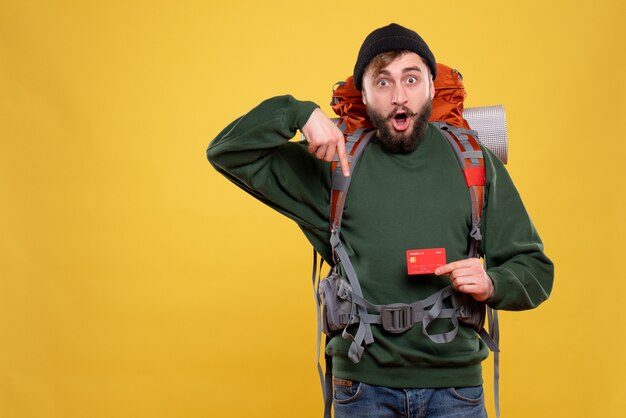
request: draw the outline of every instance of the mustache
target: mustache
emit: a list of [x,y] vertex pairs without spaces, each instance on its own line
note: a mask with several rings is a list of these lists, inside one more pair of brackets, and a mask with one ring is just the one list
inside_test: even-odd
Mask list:
[[386,118],[387,119],[393,119],[397,113],[401,110],[408,116],[406,117],[413,117],[417,115],[419,113],[411,111],[406,105],[402,105],[404,106],[399,106],[395,108],[392,112],[390,112]]

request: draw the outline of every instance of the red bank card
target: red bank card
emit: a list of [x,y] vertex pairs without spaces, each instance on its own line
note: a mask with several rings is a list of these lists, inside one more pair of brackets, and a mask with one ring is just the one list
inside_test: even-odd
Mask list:
[[407,266],[409,275],[424,274],[433,274],[436,268],[446,264],[446,255],[445,248],[434,248],[430,249],[407,250]]

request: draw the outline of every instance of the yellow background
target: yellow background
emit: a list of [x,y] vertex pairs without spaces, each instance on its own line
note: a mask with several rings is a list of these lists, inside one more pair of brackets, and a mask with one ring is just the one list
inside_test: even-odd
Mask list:
[[[557,268],[553,296],[536,311],[502,314],[502,417],[623,417],[626,283],[623,271],[625,225],[624,170],[625,60],[624,1],[583,2],[534,0],[513,2],[357,1],[272,2],[56,1],[0,0],[0,418],[199,417],[319,417],[323,406],[315,366],[315,311],[310,280],[311,249],[296,226],[230,184],[210,167],[204,156],[206,146],[223,126],[267,97],[287,93],[319,103],[327,112],[331,84],[350,75],[360,43],[372,29],[395,21],[415,29],[428,41],[438,60],[461,70],[469,93],[467,106],[503,104],[507,111],[510,140],[510,171]],[[492,412],[491,359],[485,363],[487,406]]]

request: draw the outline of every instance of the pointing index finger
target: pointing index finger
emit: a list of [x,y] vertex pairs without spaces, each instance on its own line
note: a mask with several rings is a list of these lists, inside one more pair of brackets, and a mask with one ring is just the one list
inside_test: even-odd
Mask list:
[[337,151],[339,160],[342,170],[344,177],[350,177],[350,170],[349,166],[348,159],[345,148],[345,144],[343,140],[343,136],[337,143]]

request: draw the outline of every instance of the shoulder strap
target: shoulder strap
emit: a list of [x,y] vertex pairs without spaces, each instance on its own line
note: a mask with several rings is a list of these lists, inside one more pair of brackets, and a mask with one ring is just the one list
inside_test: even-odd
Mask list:
[[443,122],[434,123],[450,144],[456,155],[465,177],[466,183],[469,189],[471,198],[472,223],[472,227],[470,231],[470,236],[472,240],[468,257],[478,257],[478,243],[482,238],[480,227],[484,204],[485,196],[484,190],[485,180],[485,171],[484,156],[478,140],[478,136],[476,132],[471,130],[455,127]]
[[[331,191],[330,214],[331,244],[333,248],[332,252],[335,264],[339,261],[336,257],[341,259],[348,274],[348,279],[355,292],[362,297],[358,279],[344,248],[339,235],[345,201],[352,176],[344,177],[337,155],[331,165]],[[332,357],[324,352],[325,364],[325,373],[323,373],[319,363],[321,328],[319,307],[321,303],[315,285],[316,253],[314,249],[313,270],[313,282],[317,308],[318,328],[317,332],[318,338],[317,344],[318,364],[318,371],[324,396],[324,418],[331,418],[331,409],[333,396],[332,375]],[[353,168],[374,134],[374,130],[361,128],[346,136],[345,132],[348,128],[346,124],[339,119],[333,119],[346,138],[346,151],[351,172],[353,173]],[[374,341],[368,326],[365,332],[366,324],[360,324],[361,333],[365,334],[362,338],[369,342]],[[356,355],[356,345],[353,340],[351,347],[352,356]],[[357,355],[360,359],[362,351]]]
[[[339,231],[341,226],[343,211],[345,200],[352,176],[344,177],[337,155],[334,160],[331,167],[332,184],[331,189],[330,216],[330,229]],[[366,146],[371,139],[375,131],[371,129],[360,128],[349,134],[344,133],[347,128],[345,122],[341,122],[341,119],[333,119],[338,125],[339,129],[343,131],[346,138],[346,142],[345,147],[351,172]]]
[[[352,288],[352,293],[358,297],[363,298],[362,292],[358,278],[343,244],[340,233],[344,206],[349,186],[354,173],[353,168],[376,131],[372,129],[360,128],[353,132],[345,134],[345,124],[337,120],[340,128],[346,136],[346,151],[351,168],[352,176],[344,177],[337,156],[332,164],[332,183],[330,209],[330,227],[331,233],[330,242],[335,263],[340,262],[346,274],[349,283]],[[355,335],[350,335],[346,328],[341,336],[345,339],[350,340],[351,344],[348,355],[355,364],[359,362],[364,350],[362,344],[372,344],[373,338],[370,325],[364,321],[360,321]],[[356,322],[360,314],[367,314],[366,307],[354,304],[351,322]]]
[[[438,127],[453,149],[464,173],[467,185],[469,189],[472,203],[472,228],[470,234],[472,240],[468,257],[479,257],[478,243],[482,238],[480,227],[486,195],[484,191],[485,179],[485,171],[484,156],[478,141],[478,135],[475,131],[452,126],[443,122],[433,123]],[[499,328],[497,311],[488,306],[486,307],[489,326],[489,333],[483,327],[479,334],[493,352],[494,358],[494,394],[496,417],[500,417],[499,396]]]

